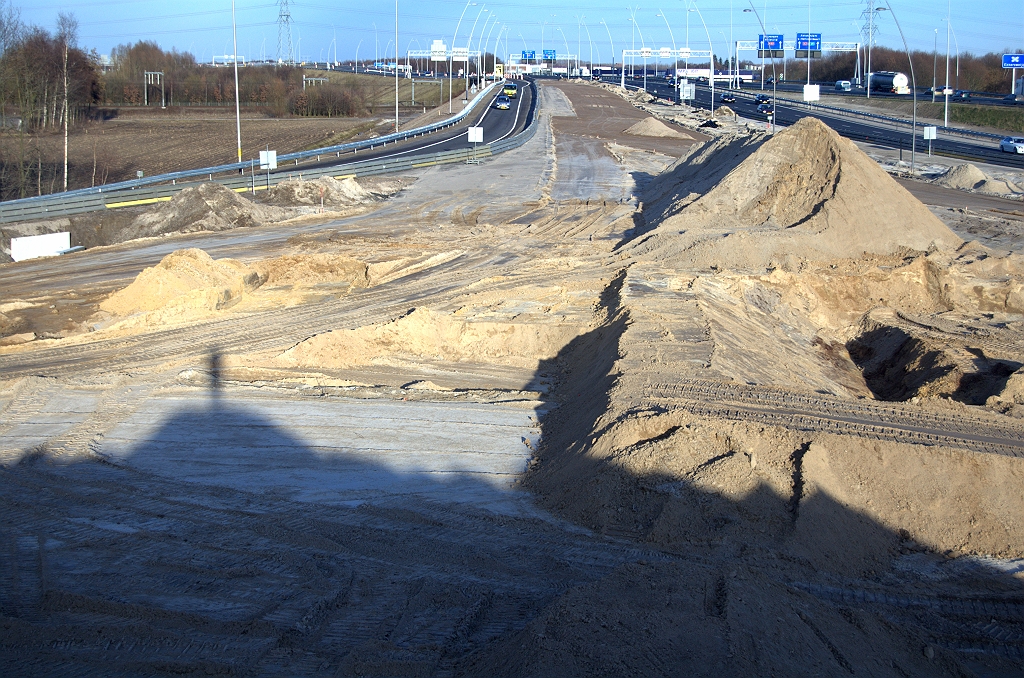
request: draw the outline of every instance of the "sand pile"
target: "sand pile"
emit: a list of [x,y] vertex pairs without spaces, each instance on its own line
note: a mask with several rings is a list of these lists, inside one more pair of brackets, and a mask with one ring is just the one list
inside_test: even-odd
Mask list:
[[184,189],[168,202],[135,218],[132,223],[119,237],[119,242],[130,239],[172,233],[187,233],[201,231],[218,231],[241,227],[249,227],[286,219],[294,215],[286,210],[257,204],[242,195],[216,183],[206,183]]
[[[796,265],[798,261],[856,257],[864,253],[889,254],[905,249],[954,248],[962,242],[920,202],[900,186],[857,147],[814,118],[806,118],[766,140],[762,137],[747,144],[728,139],[710,143],[706,152],[697,151],[681,160],[654,189],[656,206],[651,215],[658,227],[646,238],[632,246],[635,253],[689,268],[773,268],[783,265]],[[695,198],[701,188],[722,174],[726,175],[717,185]],[[736,166],[735,162],[745,149],[753,151]],[[705,178],[694,183],[686,180],[699,172]],[[676,203],[666,199],[666,193],[676,197]]]
[[935,183],[950,188],[999,195],[1010,195],[1024,192],[1024,187],[1002,178],[991,177],[972,164],[968,163],[952,167],[946,173],[935,179]]
[[207,253],[199,249],[187,249],[173,252],[165,257],[157,266],[144,269],[129,286],[114,293],[100,304],[101,310],[119,317],[158,311],[165,317],[185,319],[194,315],[227,308],[238,302],[246,292],[256,289],[264,282],[259,273],[232,259],[213,260]]
[[318,254],[286,255],[253,263],[252,268],[269,285],[307,285],[312,284],[346,282],[357,287],[366,287],[369,282],[369,266],[364,262],[340,255]]
[[263,201],[271,204],[285,206],[320,206],[322,198],[324,207],[346,207],[371,202],[375,197],[352,178],[339,180],[329,176],[325,176],[312,181],[299,179],[288,179],[271,188],[263,197]]
[[354,329],[333,331],[306,339],[279,356],[277,361],[281,366],[296,367],[345,368],[374,364],[386,364],[406,358],[413,358],[451,362],[484,362],[533,368],[539,360],[551,358],[578,333],[579,327],[563,324],[537,324],[463,321],[450,315],[420,308],[403,317],[391,322]]
[[638,136],[685,139],[692,139],[693,137],[670,127],[654,117],[649,117],[634,124],[625,130],[623,133]]

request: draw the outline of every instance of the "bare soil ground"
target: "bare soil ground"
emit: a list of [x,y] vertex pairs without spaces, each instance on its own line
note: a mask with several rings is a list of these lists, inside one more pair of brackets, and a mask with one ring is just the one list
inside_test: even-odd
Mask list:
[[[361,204],[359,214],[132,241],[64,258],[0,266],[6,338],[23,337],[0,349],[0,502],[8,519],[0,550],[0,664],[11,674],[66,673],[390,676],[739,675],[1014,676],[1024,671],[1024,424],[1024,236],[977,212],[923,205],[852,144],[812,119],[773,136],[726,134],[704,143],[623,133],[646,118],[632,105],[618,132],[597,135],[581,100],[614,110],[623,100],[607,90],[563,83],[541,86],[541,129],[525,147],[477,166],[425,170],[387,201]],[[41,314],[59,315],[76,302],[89,314],[82,325],[48,339],[32,330]]]

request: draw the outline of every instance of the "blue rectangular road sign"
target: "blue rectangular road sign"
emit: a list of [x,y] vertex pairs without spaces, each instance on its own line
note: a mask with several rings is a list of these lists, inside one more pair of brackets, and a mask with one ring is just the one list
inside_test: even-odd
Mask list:
[[1006,69],[1015,68],[1024,68],[1024,54],[1004,54],[1002,57],[1002,68]]
[[523,50],[522,53],[522,60],[536,60],[536,54],[535,50]]
[[783,34],[769,34],[767,35],[759,35],[759,50],[784,50],[783,43]]
[[795,47],[796,50],[802,50],[821,51],[821,33],[797,33]]
[[543,50],[543,56],[544,60],[556,60],[556,50]]

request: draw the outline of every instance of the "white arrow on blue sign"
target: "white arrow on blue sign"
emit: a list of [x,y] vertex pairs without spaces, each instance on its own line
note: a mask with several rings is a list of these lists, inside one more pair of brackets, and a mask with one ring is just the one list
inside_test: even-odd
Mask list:
[[1006,69],[1013,68],[1024,68],[1024,54],[1004,54],[1002,57],[1002,68]]

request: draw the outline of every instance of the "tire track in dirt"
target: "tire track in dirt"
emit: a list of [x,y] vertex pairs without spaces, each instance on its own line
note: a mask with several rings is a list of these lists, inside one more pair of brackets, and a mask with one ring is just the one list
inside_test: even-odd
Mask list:
[[847,401],[756,386],[694,380],[688,380],[677,384],[656,384],[646,387],[644,395],[647,400],[685,409],[695,414],[755,421],[792,428],[929,445],[941,445],[1024,458],[1024,427],[1010,426],[987,417],[963,413],[955,415],[916,411],[906,406]]

